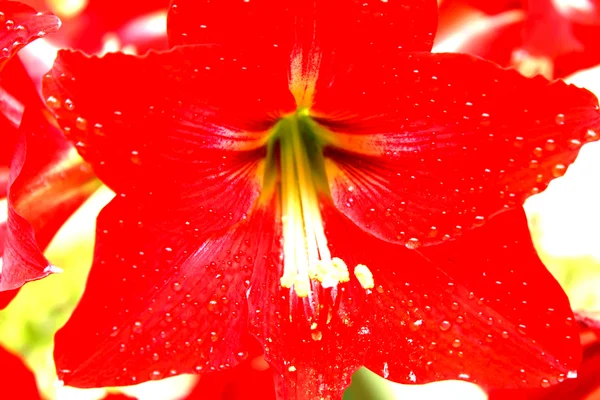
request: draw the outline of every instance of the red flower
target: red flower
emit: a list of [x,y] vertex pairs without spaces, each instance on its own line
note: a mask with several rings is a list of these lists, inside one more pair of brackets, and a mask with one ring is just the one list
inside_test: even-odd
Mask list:
[[225,370],[246,358],[245,332],[260,340],[274,373],[279,398],[339,398],[361,364],[394,381],[409,383],[454,378],[470,380],[487,387],[526,387],[554,384],[578,367],[578,332],[565,295],[540,262],[532,245],[521,205],[528,196],[543,189],[573,161],[582,143],[598,138],[592,130],[600,125],[597,100],[589,92],[542,78],[530,79],[471,56],[429,53],[436,23],[436,1],[319,2],[228,1],[175,1],[171,7],[168,24],[172,44],[192,44],[142,58],[115,53],[99,58],[63,50],[45,81],[45,91],[64,131],[99,175],[119,195],[98,216],[96,255],[86,291],[71,319],[56,337],[55,355],[59,376],[69,385],[85,387],[130,384],[180,373]]
[[4,308],[16,293],[13,289],[17,289],[27,281],[38,279],[57,271],[42,255],[43,250],[63,223],[99,185],[90,168],[84,164],[72,147],[63,137],[55,121],[46,110],[34,86],[19,60],[15,59],[6,64],[7,59],[26,43],[58,28],[59,20],[52,15],[38,14],[31,8],[15,2],[0,2],[0,15],[7,27],[0,35],[0,42],[8,49],[0,65],[7,67],[0,73],[0,127],[2,131],[2,144],[0,154],[0,198],[6,201],[4,216],[0,220],[0,292],[0,308]]
[[[457,51],[477,55],[494,61],[505,66],[513,65],[526,75],[542,74],[548,77],[564,77],[578,70],[600,64],[599,49],[596,39],[600,33],[600,4],[595,0],[587,1],[585,7],[574,5],[567,1],[548,0],[524,1],[520,2],[508,1],[494,2],[475,0],[448,0],[441,5],[441,28],[447,41],[439,41],[441,51]],[[456,18],[468,21],[463,24],[453,23]],[[492,14],[481,16],[481,11]]]

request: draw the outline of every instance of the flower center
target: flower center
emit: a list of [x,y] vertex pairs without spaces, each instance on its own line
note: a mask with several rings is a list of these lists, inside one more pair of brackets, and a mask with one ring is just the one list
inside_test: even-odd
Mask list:
[[[325,234],[319,201],[320,197],[329,193],[322,149],[326,144],[325,136],[319,134],[319,129],[316,124],[310,117],[307,109],[301,108],[296,113],[281,120],[276,128],[269,150],[271,163],[276,163],[275,155],[278,149],[279,162],[270,170],[279,169],[279,178],[282,222],[283,228],[284,271],[281,280],[282,287],[293,288],[298,297],[305,298],[320,287],[328,289],[350,280],[349,268],[343,260],[331,254]],[[354,274],[365,290],[374,287],[371,273],[365,265],[359,265],[354,268]]]

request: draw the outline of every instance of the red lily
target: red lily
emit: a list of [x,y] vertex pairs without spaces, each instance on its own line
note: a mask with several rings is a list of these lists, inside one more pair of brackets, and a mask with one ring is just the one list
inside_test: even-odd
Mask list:
[[55,357],[59,376],[68,385],[84,387],[130,384],[180,373],[229,369],[247,356],[243,336],[248,331],[260,341],[274,373],[279,398],[339,398],[357,367],[364,365],[389,379],[406,383],[458,378],[488,386],[526,387],[555,384],[579,365],[577,331],[564,293],[538,260],[520,204],[565,171],[584,142],[597,139],[598,102],[590,92],[541,78],[531,79],[471,56],[429,53],[436,23],[436,1],[306,2],[233,1],[173,1],[168,19],[171,44],[191,44],[142,58],[113,53],[101,58],[63,50],[45,81],[45,91],[66,134],[117,196],[98,216],[95,258],[86,291],[71,319],[56,337]]
[[[600,13],[599,2],[588,0],[586,8],[576,8],[568,2],[553,0],[523,0],[521,5],[511,1],[495,2],[473,0],[467,1],[445,1],[441,8],[442,17],[441,21],[444,38],[449,41],[440,40],[441,51],[459,51],[484,57],[506,66],[513,65],[527,75],[541,73],[549,77],[564,77],[580,69],[587,68],[600,63],[599,50],[596,38],[600,32]],[[467,3],[460,8],[459,19],[468,20],[463,26],[452,22],[457,13],[458,4]],[[478,10],[481,10],[492,15],[481,16]],[[478,14],[478,18],[469,18],[470,15]],[[452,24],[452,28],[446,29],[448,24]]]
[[[1,295],[0,306],[4,308],[16,293],[15,290],[28,281],[42,278],[58,270],[45,259],[42,252],[62,224],[99,185],[91,170],[78,156],[71,144],[65,141],[55,121],[45,108],[31,80],[18,60],[12,60],[0,74],[0,125],[3,137],[0,158],[0,196],[6,199],[7,212],[0,222],[0,292],[9,291]],[[37,13],[32,9],[17,2],[0,2],[0,14],[9,28],[0,34],[0,42],[14,44],[0,61],[0,65],[4,66],[10,56],[26,43],[58,28],[59,20],[51,15]]]

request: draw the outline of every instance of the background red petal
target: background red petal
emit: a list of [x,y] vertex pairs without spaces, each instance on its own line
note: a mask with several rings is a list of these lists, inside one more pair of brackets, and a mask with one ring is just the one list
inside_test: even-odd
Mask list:
[[58,127],[54,126],[47,112],[33,107],[26,111],[20,129],[20,137],[11,166],[8,193],[8,214],[6,236],[4,244],[3,265],[0,277],[0,290],[14,290],[26,282],[44,277],[54,271],[42,253],[56,232],[64,222],[93,192],[99,185],[89,166],[85,165],[62,136]]
[[0,35],[0,69],[3,67],[7,60],[15,54],[23,46],[36,39],[57,31],[60,26],[60,20],[55,16],[49,13],[39,13],[31,7],[16,1],[0,1],[0,22],[3,26],[3,31]]

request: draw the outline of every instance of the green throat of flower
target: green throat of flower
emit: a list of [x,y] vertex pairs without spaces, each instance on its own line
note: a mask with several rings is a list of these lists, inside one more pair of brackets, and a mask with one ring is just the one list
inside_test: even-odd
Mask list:
[[[328,142],[327,138],[330,134],[321,127],[310,117],[308,108],[300,108],[297,112],[280,120],[274,129],[268,145],[267,165],[265,169],[265,188],[271,188],[270,193],[278,192],[283,233],[284,271],[281,280],[281,287],[293,289],[297,296],[301,298],[307,297],[320,286],[325,289],[337,288],[338,284],[350,281],[350,272],[344,260],[331,255],[324,228],[319,199],[330,195],[323,151]],[[354,274],[364,289],[371,289],[374,285],[372,274],[365,265],[359,264],[354,269]]]

